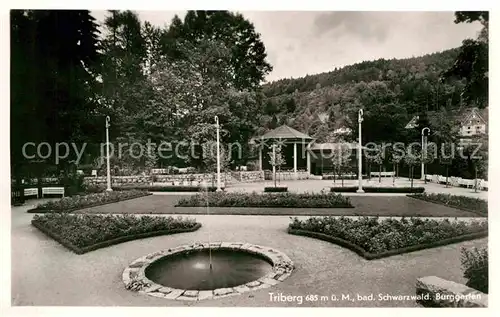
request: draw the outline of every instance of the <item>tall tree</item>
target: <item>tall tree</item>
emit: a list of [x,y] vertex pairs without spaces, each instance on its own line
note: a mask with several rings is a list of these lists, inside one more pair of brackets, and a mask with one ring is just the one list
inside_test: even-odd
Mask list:
[[[17,167],[28,162],[22,154],[22,146],[27,142],[49,142],[52,146],[59,142],[93,142],[98,138],[101,128],[97,126],[96,113],[98,109],[97,99],[94,94],[100,56],[98,52],[99,40],[98,42],[99,31],[94,19],[87,10],[12,10],[11,15],[11,155],[13,168],[17,174]],[[64,164],[75,158],[70,155],[60,163]],[[47,160],[54,164],[54,152]]]
[[260,34],[255,31],[254,25],[240,14],[227,11],[188,11],[183,21],[176,16],[173,20],[168,30],[163,38],[164,49],[168,56],[172,58],[184,58],[185,54],[179,48],[180,43],[185,41],[194,44],[201,42],[199,41],[209,39],[223,42],[230,50],[231,66],[229,73],[231,81],[236,88],[240,90],[247,88],[254,88],[258,87],[268,73],[272,70],[272,66],[266,61],[267,56],[264,45],[260,38]]
[[145,66],[147,59],[147,51],[146,42],[141,31],[141,24],[136,13],[129,11],[122,11],[110,10],[104,22],[104,37],[102,41],[102,49],[104,57],[102,68],[102,89],[101,102],[106,110],[106,114],[110,115],[113,123],[112,136],[120,135],[126,132],[131,132],[129,127],[133,125],[130,114],[136,113],[145,106],[148,99],[144,94],[148,93],[145,75]]
[[482,108],[486,107],[488,102],[488,44],[489,12],[485,11],[473,11],[469,12],[459,11],[455,13],[455,23],[470,23],[478,21],[484,26],[479,35],[478,39],[467,39],[463,41],[457,58],[453,66],[443,73],[443,79],[454,77],[462,78],[467,81],[462,93],[465,101],[476,105]]

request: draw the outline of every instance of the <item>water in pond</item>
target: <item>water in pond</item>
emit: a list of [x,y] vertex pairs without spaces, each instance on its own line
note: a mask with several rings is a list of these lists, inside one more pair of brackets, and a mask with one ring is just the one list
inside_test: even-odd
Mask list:
[[271,271],[272,267],[267,261],[257,256],[245,252],[225,250],[212,250],[212,270],[210,270],[208,250],[202,250],[186,254],[174,255],[155,262],[147,268],[145,274],[151,280],[162,285],[174,288],[196,290],[210,290],[221,288],[232,287],[250,282],[259,279]]

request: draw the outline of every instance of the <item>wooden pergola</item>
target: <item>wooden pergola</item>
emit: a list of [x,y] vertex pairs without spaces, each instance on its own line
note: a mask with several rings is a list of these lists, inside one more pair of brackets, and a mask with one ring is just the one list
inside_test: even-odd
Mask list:
[[274,144],[285,144],[283,145],[293,144],[293,171],[297,177],[297,160],[298,156],[297,149],[297,145],[301,145],[302,149],[305,149],[306,157],[306,162],[307,170],[310,174],[310,162],[311,164],[310,154],[308,148],[313,140],[313,138],[286,125],[282,125],[282,126],[270,131],[259,137],[253,139],[253,141],[259,145],[259,170],[263,170],[263,157],[262,150],[267,146]]

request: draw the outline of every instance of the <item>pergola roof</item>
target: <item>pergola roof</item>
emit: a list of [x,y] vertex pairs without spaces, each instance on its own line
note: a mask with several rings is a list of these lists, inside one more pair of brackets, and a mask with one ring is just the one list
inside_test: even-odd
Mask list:
[[271,131],[270,131],[259,137],[257,139],[261,140],[274,139],[278,139],[285,140],[289,139],[300,140],[313,140],[313,138],[288,126],[287,125],[283,125]]

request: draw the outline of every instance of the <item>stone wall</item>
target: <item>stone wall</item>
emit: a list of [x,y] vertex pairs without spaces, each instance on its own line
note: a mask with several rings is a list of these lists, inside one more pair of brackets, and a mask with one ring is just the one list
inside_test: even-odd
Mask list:
[[237,172],[233,172],[231,173],[233,177],[237,180],[241,182],[253,182],[264,181],[264,171],[239,171]]
[[423,306],[428,307],[488,307],[488,295],[465,285],[450,281],[434,276],[428,276],[417,279],[416,286],[416,295],[422,297],[416,301]]
[[[153,184],[158,185],[165,184],[163,185],[184,184],[191,184],[193,181],[199,183],[212,183],[212,181],[216,182],[217,178],[216,174],[204,173],[198,173],[196,174],[182,174],[164,175],[144,176],[140,175],[136,176],[112,176],[111,178],[112,186],[121,186],[137,184]],[[106,185],[108,179],[104,176],[100,176],[98,177],[84,177],[84,184],[94,186],[101,185]],[[231,173],[221,173],[221,183],[228,184],[234,182]],[[245,179],[253,179],[258,177],[254,175],[248,175],[241,178]],[[251,173],[255,173],[253,172],[241,172],[242,174]]]
[[294,180],[299,179],[297,180],[309,179],[310,174],[307,172],[297,172],[297,178],[295,177],[295,173],[293,172],[277,172],[276,175],[277,179],[280,180]]

